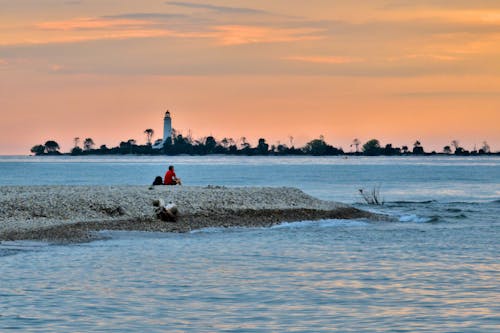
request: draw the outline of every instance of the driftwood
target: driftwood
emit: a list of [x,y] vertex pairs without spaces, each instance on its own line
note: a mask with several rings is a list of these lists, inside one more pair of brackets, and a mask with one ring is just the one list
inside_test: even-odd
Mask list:
[[168,222],[175,222],[177,221],[178,213],[178,209],[176,205],[172,203],[165,205],[164,199],[158,199],[153,201],[153,206],[157,207],[155,210],[156,216],[163,221]]

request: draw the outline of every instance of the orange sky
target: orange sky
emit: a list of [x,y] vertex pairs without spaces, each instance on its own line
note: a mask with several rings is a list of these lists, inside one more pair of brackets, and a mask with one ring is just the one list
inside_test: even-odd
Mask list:
[[140,143],[145,141],[144,129],[152,127],[161,138],[163,113],[169,108],[173,114],[173,126],[186,135],[190,129],[195,138],[209,135],[238,138],[245,136],[254,142],[262,135],[272,143],[287,143],[291,135],[299,145],[322,134],[332,144],[348,150],[353,137],[365,141],[374,137],[398,145],[410,145],[418,138],[428,150],[439,150],[456,138],[469,150],[487,140],[495,151],[500,149],[500,4],[498,0],[421,0],[372,0],[368,4],[349,1],[320,0],[184,1],[144,0],[140,1],[58,0],[16,1],[0,0],[0,154],[28,154],[32,145],[54,139],[60,143],[64,151],[71,149],[73,137],[92,137],[97,144],[117,145],[120,141],[134,138]]

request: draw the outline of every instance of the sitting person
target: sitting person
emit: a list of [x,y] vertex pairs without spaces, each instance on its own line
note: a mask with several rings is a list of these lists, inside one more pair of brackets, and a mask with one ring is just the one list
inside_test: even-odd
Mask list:
[[163,185],[163,180],[161,176],[157,176],[154,181],[152,185],[155,186],[159,185]]
[[164,181],[164,185],[181,185],[181,179],[176,176],[173,166],[169,166],[168,170],[165,175]]

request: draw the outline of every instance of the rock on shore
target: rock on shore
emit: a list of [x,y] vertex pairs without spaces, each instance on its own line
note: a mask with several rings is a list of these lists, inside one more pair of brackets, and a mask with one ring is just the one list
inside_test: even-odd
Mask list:
[[[232,188],[211,186],[205,187],[191,187],[179,186],[175,187],[159,186],[152,188],[145,186],[1,186],[0,191],[0,240],[35,239],[60,240],[82,240],[92,237],[93,231],[106,230],[130,230],[176,232],[187,232],[191,230],[208,227],[255,226],[270,226],[277,223],[330,218],[378,218],[374,215],[340,203],[324,201],[312,197],[297,189],[291,188]],[[163,222],[156,217],[153,201],[162,199],[167,203],[175,203],[179,211],[177,223]]]

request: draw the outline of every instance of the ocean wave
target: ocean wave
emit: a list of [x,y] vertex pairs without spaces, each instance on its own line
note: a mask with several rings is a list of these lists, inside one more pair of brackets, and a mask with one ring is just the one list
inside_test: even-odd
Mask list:
[[45,247],[50,246],[50,243],[45,242],[29,241],[4,241],[0,243],[0,257],[12,255],[22,252],[29,251],[35,251]]
[[396,201],[386,202],[386,204],[395,204],[399,205],[416,204],[427,204],[436,203],[439,201],[435,200],[426,200],[424,201]]
[[429,217],[419,216],[415,214],[409,214],[407,215],[403,215],[399,217],[399,222],[408,223],[406,222],[415,223],[426,223],[437,222],[440,220],[439,216],[433,216]]
[[330,227],[361,226],[366,226],[370,224],[364,221],[356,220],[348,220],[326,219],[328,220],[311,221],[289,222],[285,222],[271,227],[271,229],[292,229],[313,227],[326,228]]
[[208,228],[204,228],[192,230],[189,232],[190,234],[205,233],[217,233],[226,232],[230,229],[232,230],[241,229],[241,227],[228,228],[224,227],[206,227]]
[[325,219],[327,220],[310,221],[286,222],[275,225],[268,228],[264,227],[228,227],[230,228],[222,227],[211,227],[198,229],[190,231],[190,234],[207,233],[236,232],[250,231],[258,229],[298,229],[315,227],[318,228],[344,227],[366,226],[370,224],[364,221],[356,220],[347,220]]

